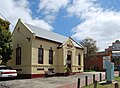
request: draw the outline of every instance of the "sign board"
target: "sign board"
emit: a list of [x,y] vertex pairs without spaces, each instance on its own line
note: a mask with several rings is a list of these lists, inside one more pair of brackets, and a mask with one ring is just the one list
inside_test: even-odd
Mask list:
[[109,61],[110,63],[110,56],[104,56],[103,59],[103,69],[106,69],[105,62],[105,61]]
[[116,56],[120,56],[120,51],[112,51],[112,55],[113,57]]
[[120,43],[116,43],[112,45],[112,50],[116,51],[120,51]]
[[67,44],[67,47],[72,48],[74,46],[71,44]]
[[112,82],[114,79],[114,63],[113,63],[109,61],[105,61],[106,70],[106,74],[107,78],[106,76],[107,80],[106,78],[107,82]]

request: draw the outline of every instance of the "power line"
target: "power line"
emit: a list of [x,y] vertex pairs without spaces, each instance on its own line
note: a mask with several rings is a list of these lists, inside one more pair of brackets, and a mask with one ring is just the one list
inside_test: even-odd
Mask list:
[[118,5],[120,9],[120,4],[118,0],[116,0],[117,5],[118,3]]
[[0,13],[1,16],[6,20],[7,20],[4,16]]
[[[6,17],[4,15],[3,16],[1,12],[0,15],[7,21],[8,21]],[[14,28],[14,25],[11,23],[10,23],[13,28]]]
[[114,1],[112,0],[110,0],[111,2],[118,11],[119,11],[119,10]]

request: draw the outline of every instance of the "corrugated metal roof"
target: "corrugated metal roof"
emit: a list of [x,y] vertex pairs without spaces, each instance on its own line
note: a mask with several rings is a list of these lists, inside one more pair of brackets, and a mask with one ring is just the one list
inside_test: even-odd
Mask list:
[[57,42],[62,43],[66,40],[67,40],[68,37],[63,36],[59,34],[46,30],[43,29],[32,25],[26,23],[26,24],[32,31],[32,32],[36,34],[36,36],[50,40]]
[[[43,29],[29,24],[25,23],[30,29],[33,33],[35,33],[36,36],[50,40],[61,43],[65,42],[65,41],[69,38],[62,35],[56,33],[46,30]],[[80,48],[84,48],[82,46],[78,44],[74,41],[71,39],[74,45],[75,46]]]

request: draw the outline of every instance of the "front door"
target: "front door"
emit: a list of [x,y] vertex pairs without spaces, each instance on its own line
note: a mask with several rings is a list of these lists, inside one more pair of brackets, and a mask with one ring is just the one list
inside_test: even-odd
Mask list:
[[70,68],[71,71],[71,55],[67,55],[67,64],[68,66],[66,67]]

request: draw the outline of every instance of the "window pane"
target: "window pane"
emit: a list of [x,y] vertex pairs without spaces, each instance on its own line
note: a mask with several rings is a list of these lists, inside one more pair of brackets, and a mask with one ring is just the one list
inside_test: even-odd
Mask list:
[[16,48],[16,65],[21,65],[21,47],[17,47],[19,48]]
[[38,62],[39,64],[43,64],[43,48],[38,48]]
[[49,50],[49,64],[53,64],[53,50]]
[[41,56],[43,52],[42,53],[42,48],[40,48],[39,51],[39,55]]
[[82,64],[81,63],[81,55],[79,53],[78,58],[78,65]]

